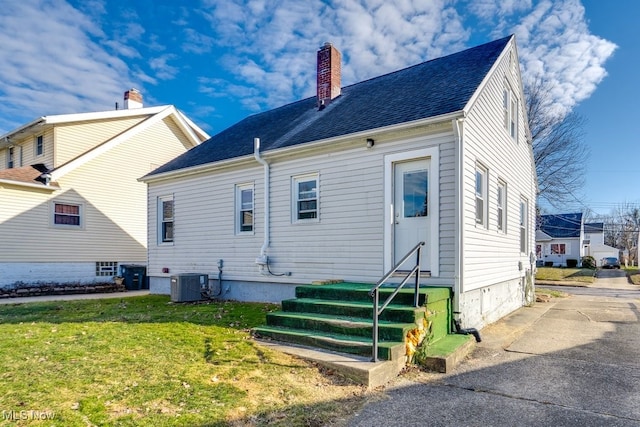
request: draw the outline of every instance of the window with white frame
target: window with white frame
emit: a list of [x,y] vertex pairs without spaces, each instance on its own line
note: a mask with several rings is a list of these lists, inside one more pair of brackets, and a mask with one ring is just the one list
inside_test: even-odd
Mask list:
[[476,167],[475,196],[475,208],[476,224],[483,226],[486,226],[486,215],[487,175],[487,170],[482,165],[477,164]]
[[499,231],[506,232],[506,185],[504,181],[499,180],[497,186],[497,198],[496,202],[497,208],[497,228]]
[[565,243],[554,243],[550,245],[551,254],[566,254],[567,252],[567,248]]
[[505,83],[505,87],[503,90],[503,103],[504,125],[505,128],[509,134],[514,140],[517,139],[517,126],[518,108],[518,104],[517,99],[507,83]]
[[528,201],[525,199],[521,199],[520,204],[520,249],[521,253],[528,253]]
[[172,243],[174,240],[174,198],[172,194],[167,196],[162,196],[158,198],[158,243]]
[[43,137],[44,136],[40,135],[35,138],[34,145],[34,150],[35,156],[42,156],[44,153],[44,144]]
[[236,185],[236,233],[242,233],[253,232],[254,222],[254,191],[253,184]]
[[15,147],[9,147],[7,153],[7,168],[14,168],[15,166]]
[[82,227],[82,205],[76,204],[53,202],[53,222],[54,226],[78,228]]
[[293,215],[294,221],[314,220],[318,220],[319,195],[318,186],[318,174],[310,174],[294,177],[292,181],[293,187],[293,198],[294,202],[293,211]]

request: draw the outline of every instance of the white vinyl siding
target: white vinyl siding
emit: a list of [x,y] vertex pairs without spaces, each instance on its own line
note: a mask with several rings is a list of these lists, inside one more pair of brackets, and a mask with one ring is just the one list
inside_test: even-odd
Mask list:
[[[57,181],[63,191],[44,191],[3,185],[0,189],[0,197],[8,208],[0,210],[0,233],[3,243],[0,247],[0,259],[6,262],[90,263],[92,272],[97,261],[121,261],[133,264],[147,264],[147,185],[137,180],[150,172],[153,165],[163,164],[186,151],[183,141],[184,136],[173,120],[167,118],[71,171]],[[54,199],[65,203],[83,205],[82,218],[85,224],[81,232],[69,232],[69,228],[52,226],[53,210],[52,204]],[[51,158],[50,142],[54,132],[49,129],[44,135],[45,159]],[[33,137],[23,142],[32,148]],[[58,144],[64,145],[69,141],[57,140]],[[56,250],[43,251],[43,247]],[[155,234],[151,244],[156,243]],[[152,206],[155,213],[155,198]],[[32,153],[31,149],[24,152]]]
[[[528,204],[527,252],[521,252],[520,237],[520,194],[530,201],[535,199],[535,183],[530,144],[526,141],[521,108],[517,109],[519,118],[515,120],[517,128],[515,143],[505,128],[503,102],[505,79],[513,89],[521,86],[514,80],[509,59],[506,55],[495,69],[493,74],[486,82],[484,89],[474,101],[463,124],[464,149],[465,153],[463,176],[463,209],[465,220],[462,245],[465,253],[463,269],[464,283],[463,292],[482,288],[494,284],[520,281],[529,263],[528,255],[532,250],[535,214],[532,204]],[[475,220],[476,204],[476,167],[479,159],[489,172],[487,176],[487,206],[488,229],[495,231],[487,233],[485,228],[479,227]],[[498,230],[498,186],[500,182],[505,183],[504,230]]]
[[[450,166],[456,163],[451,125],[438,134],[407,140],[406,133],[394,140],[376,139],[375,149],[368,150],[358,141],[304,155],[292,154],[270,161],[270,222],[268,254],[273,271],[292,271],[292,276],[280,277],[278,281],[297,283],[336,278],[347,280],[367,280],[374,283],[383,275],[384,233],[384,155],[401,151],[422,149],[426,146],[440,147],[440,162]],[[237,166],[165,182],[149,183],[149,197],[153,199],[164,194],[175,194],[180,236],[173,247],[155,246],[149,249],[149,275],[163,276],[162,267],[169,267],[172,272],[217,272],[216,261],[224,259],[225,277],[229,280],[270,282],[273,278],[261,275],[254,262],[264,242],[263,168],[252,160]],[[453,284],[455,225],[452,220],[455,210],[455,171],[448,169],[440,178],[440,216],[445,219],[440,226],[440,276],[438,284]],[[294,211],[293,178],[308,177],[309,165],[313,165],[313,176],[317,176],[319,187],[319,221],[292,226],[292,215]],[[236,232],[234,189],[238,182],[254,181],[254,235],[238,236]],[[180,215],[184,211],[190,215]]]

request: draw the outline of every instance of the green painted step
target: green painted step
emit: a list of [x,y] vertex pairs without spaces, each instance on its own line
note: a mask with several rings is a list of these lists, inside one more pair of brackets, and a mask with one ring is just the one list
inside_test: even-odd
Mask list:
[[[269,326],[325,332],[335,334],[341,334],[371,338],[373,333],[373,322],[371,318],[367,319],[342,316],[335,316],[326,314],[291,312],[278,311],[267,314],[267,325]],[[379,340],[403,341],[410,330],[415,328],[415,324],[411,323],[405,323],[382,321],[379,324]]]
[[[369,293],[374,285],[363,283],[339,283],[335,284],[307,285],[296,286],[296,298],[309,298],[350,301],[371,301],[373,300]],[[450,288],[420,287],[419,305],[423,305],[428,295],[428,302],[432,302],[450,299]],[[399,292],[393,300],[394,304],[403,305],[413,305],[414,301],[413,291],[413,284],[407,283]],[[380,289],[380,301],[383,302],[393,292],[395,288],[384,285]]]
[[[260,338],[268,338],[283,342],[287,342],[304,345],[351,354],[368,357],[372,355],[372,343],[370,339],[339,334],[332,334],[316,331],[311,331],[268,326],[253,328],[253,334]],[[384,341],[379,343],[378,348],[378,358],[386,360],[397,360],[405,355],[405,346],[404,342],[398,342]]]
[[[331,300],[303,298],[287,300],[282,301],[282,310],[286,312],[304,312],[311,313],[328,314],[336,316],[342,316],[362,318],[367,318],[371,319],[373,316],[373,305],[371,302]],[[393,322],[410,323],[414,323],[424,317],[425,307],[417,308],[411,306],[391,304],[386,307],[378,319]]]

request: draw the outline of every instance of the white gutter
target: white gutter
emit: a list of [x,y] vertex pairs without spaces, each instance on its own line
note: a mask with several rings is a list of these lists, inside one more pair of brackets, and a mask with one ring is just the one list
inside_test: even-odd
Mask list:
[[4,184],[7,185],[25,187],[43,190],[51,191],[51,192],[60,190],[60,187],[56,186],[40,184],[36,184],[6,179],[0,179],[0,185]]
[[270,170],[269,165],[260,155],[260,138],[254,138],[254,159],[264,166],[264,241],[260,251],[260,256],[256,259],[256,263],[262,268],[267,264],[268,260],[266,255],[266,251],[269,245],[269,214],[270,210],[269,206],[270,200]]
[[465,118],[460,118],[452,120],[453,129],[457,144],[457,164],[456,189],[457,197],[455,206],[456,220],[458,235],[454,244],[455,261],[453,307],[453,318],[457,319],[456,313],[460,313],[460,294],[462,290],[464,265],[463,264],[464,232],[464,143],[462,124]]

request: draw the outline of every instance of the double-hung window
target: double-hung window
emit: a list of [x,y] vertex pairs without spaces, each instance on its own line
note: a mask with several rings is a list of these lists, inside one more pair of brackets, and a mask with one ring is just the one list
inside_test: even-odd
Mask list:
[[44,153],[44,144],[43,137],[44,136],[40,135],[36,137],[34,144],[34,148],[35,156],[42,156]]
[[528,201],[525,199],[521,199],[520,204],[520,253],[527,253],[528,241]]
[[475,210],[476,224],[485,227],[486,225],[486,216],[487,174],[487,170],[481,165],[477,164],[476,167],[475,196]]
[[497,198],[496,202],[497,208],[497,228],[499,231],[506,232],[506,184],[501,180],[499,180],[497,186]]
[[301,176],[293,177],[293,201],[294,199],[293,214],[294,222],[308,220],[318,220],[319,194],[319,184],[318,174],[310,174]]
[[517,140],[517,127],[518,107],[518,103],[516,98],[512,90],[508,86],[506,82],[503,91],[503,103],[504,125],[505,128],[513,140]]
[[158,198],[158,243],[172,243],[174,240],[174,198],[171,194],[170,196],[162,196]]
[[254,222],[254,191],[252,183],[245,185],[240,185],[236,186],[236,233],[242,233],[253,232]]
[[15,147],[9,147],[7,153],[7,168],[14,168],[15,166]]
[[82,206],[78,204],[60,203],[54,202],[54,207],[53,222],[54,226],[70,227],[81,228],[83,224],[81,219],[82,211]]

